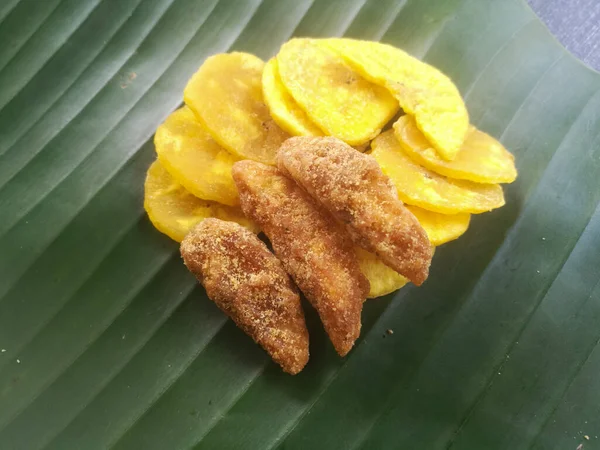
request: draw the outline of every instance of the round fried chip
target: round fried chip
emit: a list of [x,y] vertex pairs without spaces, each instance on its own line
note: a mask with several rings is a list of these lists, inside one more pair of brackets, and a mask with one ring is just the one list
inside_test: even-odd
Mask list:
[[380,133],[383,126],[392,118],[399,108],[398,101],[384,88],[368,81],[346,65],[341,57],[326,46],[323,41],[303,38],[290,40],[282,46],[277,58],[280,77],[286,89],[314,123],[327,134],[338,138],[351,145],[362,145]]
[[461,180],[456,180],[439,175],[413,162],[404,152],[400,144],[394,135],[393,130],[388,130],[376,138],[371,145],[371,154],[378,162],[385,174],[389,176],[397,189],[399,198],[407,204],[418,206],[424,209],[445,214],[470,213],[483,213],[502,206],[506,203],[501,186],[497,184],[484,184]]
[[184,107],[172,113],[163,124],[158,127],[154,140],[156,151],[163,167],[180,183],[191,193],[202,199],[216,201],[229,205],[235,205],[239,203],[238,193],[231,175],[231,169],[233,164],[237,159],[223,148],[215,141],[189,108]]
[[514,162],[514,156],[506,150],[501,143],[489,135],[472,126],[465,140],[455,159],[450,161],[441,158],[418,128],[413,117],[406,115],[399,118],[393,127],[396,137],[401,144],[406,154],[419,164],[437,173],[448,177],[467,180],[482,183],[511,183],[516,179],[517,173]]
[[184,91],[184,101],[193,111],[217,142],[230,152],[242,159],[250,159],[273,165],[277,151],[282,142],[289,137],[273,120],[263,99],[262,86],[262,74],[265,63],[255,56],[247,53],[234,52],[227,54],[220,54],[209,57],[189,81]]
[[324,134],[320,128],[312,122],[306,114],[287,91],[280,78],[278,64],[276,58],[272,58],[265,66],[262,77],[263,89],[263,96],[273,118],[282,129],[293,135],[316,136],[320,136]]
[[159,161],[155,161],[148,170],[145,182],[144,207],[155,228],[177,242],[181,242],[189,231],[199,222],[210,217],[236,222],[257,233],[259,228],[244,216],[240,208],[223,205],[215,202],[199,199],[190,193],[168,173]]
[[456,239],[467,231],[470,221],[470,214],[466,213],[452,214],[442,214],[430,211],[411,205],[405,205],[415,216],[425,231],[432,245],[436,247],[448,242]]
[[[470,215],[465,213],[448,215],[433,212],[411,205],[406,205],[419,221],[427,234],[432,245],[438,246],[456,239],[469,229]],[[389,267],[377,256],[359,247],[355,248],[361,270],[369,281],[371,287],[367,298],[374,298],[386,295],[401,288],[410,281]]]
[[382,262],[376,255],[365,250],[359,247],[355,247],[356,252],[361,270],[370,282],[370,290],[367,298],[374,298],[386,295],[399,289],[408,283],[408,279],[399,274]]
[[361,75],[372,82],[385,87],[394,95],[402,108],[406,113],[414,116],[418,127],[444,159],[453,160],[461,147],[469,129],[469,119],[467,110],[459,91],[451,80],[436,68],[420,61],[402,50],[383,43],[342,38],[326,39],[326,44],[340,55],[355,70]]

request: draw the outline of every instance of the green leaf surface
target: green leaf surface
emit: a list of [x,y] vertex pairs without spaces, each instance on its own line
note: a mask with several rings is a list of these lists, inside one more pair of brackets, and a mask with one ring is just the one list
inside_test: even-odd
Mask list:
[[[600,75],[569,56],[521,0],[6,0],[0,3],[0,387],[0,449],[458,449],[553,449],[600,448],[600,152]],[[290,36],[348,36],[389,42],[433,64],[451,76],[465,96],[473,123],[501,140],[515,154],[520,178],[505,188],[507,206],[474,218],[466,236],[437,250],[429,281],[421,288],[410,287],[364,305],[362,337],[347,359],[337,357],[310,308],[311,360],[304,372],[294,377],[285,374],[211,303],[179,260],[177,245],[153,229],[142,209],[144,170],[154,158],[153,131],[181,102],[186,81],[208,55],[235,48],[267,58]]]

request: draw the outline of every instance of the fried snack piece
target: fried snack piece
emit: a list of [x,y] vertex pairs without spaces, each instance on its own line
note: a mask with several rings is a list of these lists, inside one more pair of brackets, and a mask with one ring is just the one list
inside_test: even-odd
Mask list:
[[180,250],[185,264],[205,288],[208,296],[222,310],[246,333],[267,351],[271,357],[287,373],[296,374],[303,369],[309,359],[309,339],[299,295],[280,262],[255,235],[237,224],[216,219],[206,219],[193,229],[182,242]]
[[241,206],[244,212],[261,226],[271,242],[275,253],[306,297],[316,309],[337,352],[343,357],[347,354],[360,334],[362,305],[369,290],[368,282],[361,272],[350,241],[342,228],[323,210],[292,180],[284,176],[275,168],[251,161],[240,161],[233,165],[233,177],[240,193]]
[[371,156],[360,153],[338,139],[329,137],[321,138],[295,137],[287,140],[279,150],[277,158],[278,167],[295,180],[336,218],[343,223],[355,243],[361,247],[374,253],[389,266],[412,281],[415,285],[421,285],[427,277],[432,255],[432,247],[425,232],[415,217],[398,199],[396,191],[387,176],[383,174],[377,163]]
[[447,160],[453,160],[459,151],[468,131],[469,123],[468,113],[460,93],[450,78],[435,68],[390,45],[377,42],[338,38],[324,40],[326,44],[340,55],[355,70],[369,81],[385,87],[395,96],[403,110],[414,117],[419,128],[443,158]]
[[238,195],[231,174],[231,167],[237,159],[219,145],[197,119],[192,111],[187,106],[175,111],[157,129],[154,140],[156,151],[162,166],[190,192],[202,199],[215,201],[232,206],[239,203]]
[[514,156],[506,150],[501,143],[489,135],[471,126],[467,136],[456,157],[453,161],[447,161],[439,156],[417,126],[413,117],[406,115],[401,117],[393,126],[395,135],[407,155],[417,163],[437,173],[451,178],[468,180],[481,183],[511,183],[516,179],[517,173],[514,162]]
[[226,149],[240,158],[257,160],[269,164],[274,164],[275,155],[282,142],[289,136],[273,121],[263,100],[262,87],[262,75],[264,62],[255,56],[247,53],[235,53],[220,54],[209,57],[189,81],[184,91],[184,100],[204,125],[216,141]]
[[339,56],[318,40],[302,38],[290,40],[282,46],[277,56],[280,77],[286,89],[314,123],[328,135],[335,136],[351,145],[361,145],[375,137],[399,109],[398,101],[384,88],[369,82],[347,66]]
[[436,247],[456,239],[467,231],[470,221],[470,214],[465,213],[453,214],[442,214],[430,211],[411,205],[405,205],[415,216],[426,232],[432,245]]
[[398,191],[399,198],[406,203],[420,207],[427,210],[444,214],[469,213],[483,213],[502,206],[505,204],[502,188],[497,184],[484,184],[452,179],[439,175],[413,162],[404,152],[400,144],[394,135],[393,130],[388,130],[371,142],[371,154],[377,161],[383,170],[392,180]]
[[359,247],[355,247],[355,251],[358,259],[361,270],[368,280],[370,285],[370,289],[367,298],[375,298],[389,294],[401,288],[410,281],[398,273],[388,266],[376,255]]
[[223,205],[215,202],[199,199],[191,194],[166,171],[159,161],[155,161],[148,170],[145,182],[144,207],[155,228],[177,242],[181,242],[190,229],[203,220],[210,217],[214,217],[239,223],[255,233],[259,232],[258,226],[244,216],[240,208]]
[[319,136],[324,135],[323,131],[315,124],[314,124],[287,91],[280,78],[278,64],[276,58],[272,58],[265,66],[262,77],[263,95],[271,115],[280,127],[292,135],[298,135]]

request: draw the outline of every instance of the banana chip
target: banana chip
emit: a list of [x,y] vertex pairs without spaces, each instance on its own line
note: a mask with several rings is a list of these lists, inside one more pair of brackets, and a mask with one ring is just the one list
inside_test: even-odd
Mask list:
[[237,222],[256,233],[259,231],[257,226],[245,217],[239,208],[224,205],[214,202],[199,199],[184,189],[182,185],[175,180],[159,162],[155,161],[148,170],[145,184],[144,207],[155,228],[177,242],[181,242],[190,229],[195,225],[206,218],[213,217],[224,220]]
[[280,77],[286,89],[314,123],[328,135],[334,136],[351,145],[361,145],[378,135],[383,127],[394,115],[399,108],[397,100],[384,88],[366,80],[346,65],[340,56],[327,47],[322,40],[306,39],[292,39],[282,46],[277,58]]
[[250,159],[273,165],[276,153],[281,143],[290,136],[280,128],[271,117],[263,99],[262,84],[263,61],[251,54],[235,52],[227,54],[219,54],[208,58],[196,73],[191,78],[184,91],[185,102],[205,126],[215,140],[227,150],[242,159]]
[[216,201],[228,205],[235,205],[239,203],[238,193],[231,175],[231,169],[233,164],[237,159],[214,141],[208,132],[198,120],[189,108],[184,107],[172,113],[162,125],[157,129],[154,140],[156,151],[163,167],[180,183],[190,192],[199,198]]
[[460,149],[467,134],[469,126],[468,113],[459,91],[450,79],[437,69],[392,46],[376,42],[339,38],[325,40],[326,44],[340,55],[358,73],[374,83],[386,87],[396,98],[405,112],[414,116],[418,127],[444,159],[453,160]]
[[278,66],[276,58],[272,58],[265,66],[262,77],[264,99],[269,108],[271,115],[280,127],[292,135],[311,136],[320,136],[324,135],[323,131],[318,128],[309,118],[287,91],[280,78]]
[[370,291],[367,297],[374,298],[386,295],[399,289],[408,283],[408,279],[399,274],[387,266],[375,255],[359,247],[355,247],[356,252],[361,270],[370,282]]
[[[426,232],[432,245],[438,246],[456,239],[464,233],[468,228],[470,220],[470,214],[457,214],[449,215],[436,213],[414,206],[406,205],[419,221]],[[355,249],[361,270],[370,282],[370,291],[367,298],[374,298],[386,295],[401,288],[409,282],[406,278],[396,272],[383,263],[376,255],[356,246]]]
[[404,152],[400,144],[394,135],[393,130],[388,130],[376,138],[371,145],[371,154],[378,162],[382,169],[391,179],[398,191],[399,199],[408,204],[418,206],[427,210],[444,214],[471,213],[482,213],[503,206],[505,202],[501,186],[497,184],[483,184],[460,180],[450,179],[435,173],[413,162]]
[[452,161],[447,161],[440,157],[417,127],[413,117],[407,115],[401,117],[394,125],[394,131],[405,152],[417,163],[435,172],[452,178],[468,180],[481,183],[511,183],[516,179],[517,173],[514,162],[514,156],[505,149],[499,141],[472,126],[456,158]]
[[436,247],[448,242],[456,239],[467,231],[470,221],[470,214],[466,213],[452,214],[442,214],[430,211],[411,205],[405,205],[415,216],[426,232],[432,245]]

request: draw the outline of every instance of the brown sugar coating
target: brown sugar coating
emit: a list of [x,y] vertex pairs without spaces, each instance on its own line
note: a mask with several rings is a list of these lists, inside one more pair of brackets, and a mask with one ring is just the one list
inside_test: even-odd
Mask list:
[[232,174],[240,195],[240,201],[243,212],[258,224],[269,238],[275,252],[300,289],[318,312],[324,326],[337,352],[342,356],[347,354],[360,334],[362,305],[369,291],[369,282],[361,271],[349,236],[340,225],[292,180],[284,176],[275,168],[251,161],[241,161],[234,164]]
[[397,191],[387,176],[383,174],[375,159],[368,155],[362,154],[340,140],[332,137],[293,137],[284,142],[278,153],[277,163],[280,170],[291,177],[338,220],[346,225],[346,229],[356,244],[378,255],[384,263],[417,285],[421,285],[427,278],[432,257],[432,248],[425,231],[414,216],[397,197]]
[[280,365],[285,372],[296,374],[302,370],[309,358],[309,339],[299,295],[280,262],[254,234],[236,223],[210,218],[204,220],[191,230],[182,242],[180,250],[185,264],[205,288],[208,296],[246,333],[265,349],[274,361]]

